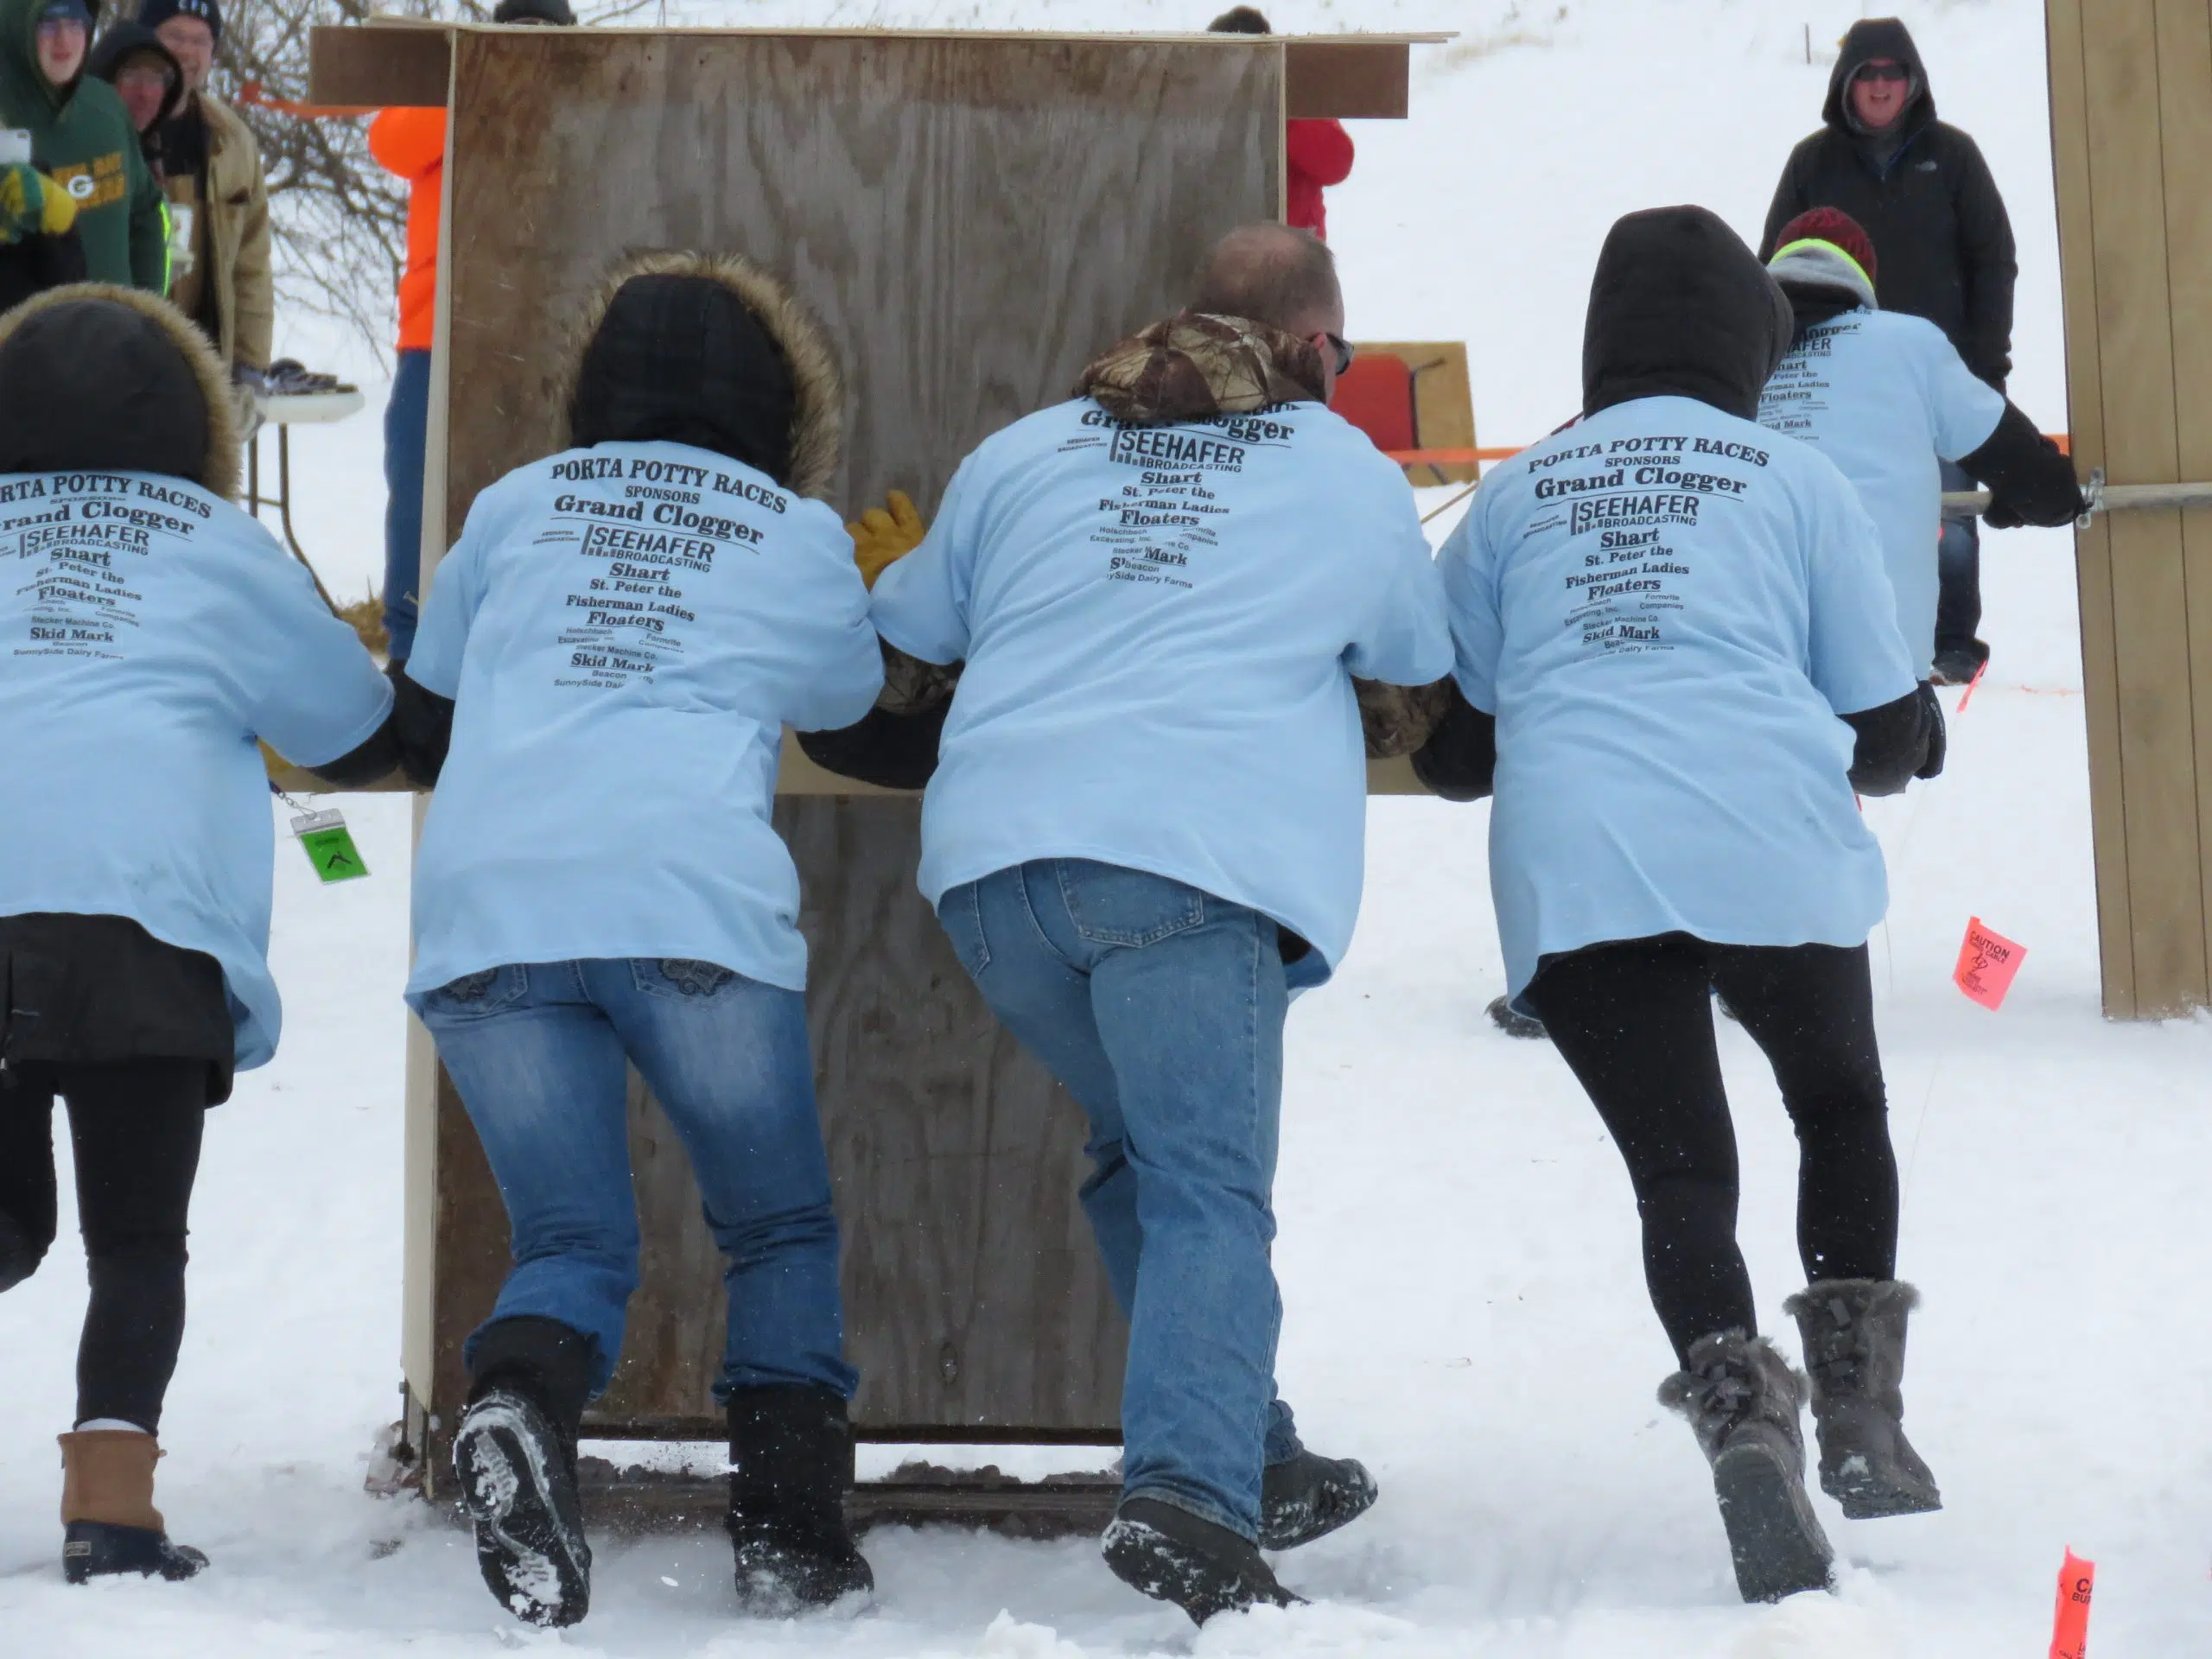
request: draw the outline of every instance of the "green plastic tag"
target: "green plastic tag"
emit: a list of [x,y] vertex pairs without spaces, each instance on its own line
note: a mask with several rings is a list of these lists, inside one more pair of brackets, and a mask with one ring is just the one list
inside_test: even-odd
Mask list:
[[326,884],[366,876],[368,870],[340,812],[331,810],[307,813],[292,820],[293,830],[321,880]]

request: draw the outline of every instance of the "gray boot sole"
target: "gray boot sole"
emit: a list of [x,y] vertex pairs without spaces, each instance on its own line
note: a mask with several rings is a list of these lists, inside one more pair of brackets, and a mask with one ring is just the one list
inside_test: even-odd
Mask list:
[[1739,1592],[1745,1602],[1773,1602],[1798,1592],[1831,1588],[1833,1554],[1800,1478],[1768,1447],[1749,1443],[1725,1449],[1713,1465],[1714,1489],[1729,1541]]
[[1825,1467],[1821,1471],[1821,1489],[1838,1503],[1847,1519],[1862,1520],[1937,1512],[1943,1509],[1939,1491],[1930,1483],[1923,1485],[1906,1480],[1885,1484],[1869,1474],[1855,1474],[1847,1471],[1832,1472]]

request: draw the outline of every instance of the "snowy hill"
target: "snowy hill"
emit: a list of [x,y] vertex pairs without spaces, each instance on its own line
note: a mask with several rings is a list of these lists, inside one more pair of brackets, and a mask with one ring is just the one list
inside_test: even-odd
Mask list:
[[[1371,1516],[1279,1565],[1313,1606],[1191,1627],[1112,1580],[1088,1543],[1020,1544],[950,1533],[873,1535],[880,1595],[861,1617],[757,1625],[733,1615],[721,1539],[602,1540],[595,1612],[569,1633],[525,1632],[484,1595],[464,1534],[360,1491],[368,1446],[396,1408],[406,803],[348,799],[373,880],[319,890],[295,854],[280,856],[275,969],[289,1007],[283,1052],[211,1118],[194,1219],[191,1325],[165,1424],[161,1497],[176,1536],[207,1549],[216,1568],[188,1586],[60,1584],[53,1433],[67,1427],[83,1267],[68,1231],[38,1277],[0,1300],[0,1656],[478,1656],[529,1647],[583,1655],[995,1655],[1373,1653],[1656,1659],[1993,1659],[2045,1650],[2056,1569],[2067,1544],[2100,1562],[2094,1650],[2159,1657],[2212,1652],[2212,1359],[2194,1272],[2212,1253],[2202,1175],[2212,1162],[2212,1020],[2119,1027],[2101,1020],[2070,538],[2018,531],[1984,540],[1992,676],[1955,722],[1948,775],[1870,810],[1891,862],[1893,912],[1874,944],[1878,1013],[1905,1193],[1902,1270],[1925,1290],[1906,1388],[1913,1436],[1943,1481],[1939,1516],[1857,1524],[1815,1497],[1845,1567],[1838,1595],[1740,1606],[1702,1463],[1687,1430],[1652,1402],[1670,1357],[1643,1295],[1629,1184],[1589,1105],[1551,1049],[1498,1037],[1481,1012],[1503,982],[1484,864],[1487,807],[1382,800],[1372,810],[1367,903],[1347,969],[1292,1015],[1276,1258],[1287,1305],[1280,1374],[1316,1448],[1365,1459],[1385,1488]],[[1461,41],[1418,56],[1412,121],[1359,126],[1360,165],[1329,205],[1356,336],[1467,340],[1484,442],[1528,440],[1573,410],[1589,267],[1618,213],[1669,201],[1702,200],[1754,236],[1783,156],[1815,123],[1833,41],[1862,7],[1809,0],[1369,0],[1285,3],[1278,28],[1458,29]],[[1976,134],[2008,199],[2023,250],[2014,397],[2050,430],[2065,424],[2039,6],[2031,0],[1935,0],[1907,6],[1943,114]],[[1743,1240],[1770,1329],[1798,1279],[1791,1230],[1795,1147],[1760,1057],[1732,1026],[1721,1033],[1745,1167]],[[380,443],[373,416],[299,437],[303,537],[334,590],[358,594],[379,563]],[[823,6],[767,0],[672,15],[736,22],[1156,29],[1201,25],[1214,7],[1033,0]],[[1948,977],[1970,913],[2031,948],[2002,1014],[1969,1004]],[[302,327],[279,344],[327,362],[344,343]]]

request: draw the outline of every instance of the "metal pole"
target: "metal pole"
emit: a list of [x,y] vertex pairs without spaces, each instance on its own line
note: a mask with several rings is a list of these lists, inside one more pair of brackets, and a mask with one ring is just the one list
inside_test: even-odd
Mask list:
[[[2125,485],[2106,485],[2101,467],[2093,475],[2084,492],[2089,501],[2088,512],[2125,510],[2189,510],[2212,507],[2212,482]],[[1990,492],[1946,493],[1942,499],[1944,512],[1948,514],[1986,513],[1991,503]]]

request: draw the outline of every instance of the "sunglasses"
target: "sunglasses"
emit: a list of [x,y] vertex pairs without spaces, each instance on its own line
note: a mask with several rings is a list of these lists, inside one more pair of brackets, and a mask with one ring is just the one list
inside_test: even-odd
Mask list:
[[1856,79],[1861,81],[1872,83],[1909,83],[1911,73],[1904,67],[1895,63],[1871,63],[1862,67],[1857,73]]
[[1333,372],[1340,377],[1346,373],[1354,361],[1355,347],[1336,334],[1325,334],[1324,337],[1335,354]]

